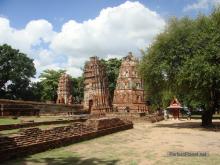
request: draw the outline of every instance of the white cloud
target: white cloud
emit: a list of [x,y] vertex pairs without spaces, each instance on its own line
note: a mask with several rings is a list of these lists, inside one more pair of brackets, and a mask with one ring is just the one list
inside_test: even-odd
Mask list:
[[103,9],[97,17],[93,19],[90,19],[80,23],[70,19],[68,22],[64,23],[60,32],[55,32],[52,25],[47,21],[42,19],[40,20],[32,20],[22,29],[16,29],[10,26],[10,23],[8,19],[0,17],[0,44],[7,43],[24,52],[29,54],[30,57],[34,58],[34,62],[37,69],[38,73],[45,69],[66,69],[68,73],[75,77],[79,76],[82,72],[81,68],[89,56],[93,56],[95,55],[107,59],[111,57],[121,57],[126,55],[130,51],[137,55],[140,55],[139,49],[147,47],[151,43],[155,36],[163,30],[165,25],[164,19],[157,13],[149,9],[140,3],[128,1],[116,7],[110,7]]
[[47,21],[42,19],[43,20],[33,20],[28,23],[25,28],[20,30],[12,28],[8,19],[1,17],[0,18],[0,44],[6,43],[9,44],[15,48],[19,49],[26,53],[30,53],[33,45],[34,46],[39,45],[43,42],[43,43],[47,43],[51,41],[55,33],[51,24]]
[[63,53],[77,57],[81,57],[82,55],[88,57],[92,55],[96,55],[101,57],[105,57],[109,54],[121,54],[125,55],[129,51],[138,52],[140,48],[144,47],[151,42],[153,38],[156,34],[162,30],[165,24],[164,20],[155,12],[150,10],[138,2],[132,2],[128,1],[123,4],[119,6],[110,8],[111,7],[104,9],[100,12],[99,16],[92,20],[84,21],[83,23],[79,23],[73,20],[71,20],[64,24],[61,32],[57,34],[51,44],[51,48],[56,52]]
[[73,66],[71,67],[66,68],[68,74],[69,74],[74,77],[78,77],[82,75],[82,70],[80,68],[74,67]]
[[26,33],[26,35],[29,35],[28,38],[32,44],[39,44],[39,42],[44,42],[46,43],[51,41],[55,35],[55,32],[53,31],[53,27],[48,21],[41,19],[42,20],[37,20],[31,21],[27,24],[24,30],[24,33]]
[[44,64],[42,60],[40,59],[35,59],[34,62],[35,67],[38,71],[38,73],[42,72],[44,70],[48,69],[52,69],[57,70],[62,69],[60,66],[59,62],[58,64],[57,62]]
[[113,58],[123,58],[125,55],[112,54],[108,54],[105,59],[106,60]]
[[220,4],[220,0],[197,0],[195,3],[189,4],[183,8],[184,13],[185,12],[193,10],[195,10],[208,9],[210,7],[215,6]]

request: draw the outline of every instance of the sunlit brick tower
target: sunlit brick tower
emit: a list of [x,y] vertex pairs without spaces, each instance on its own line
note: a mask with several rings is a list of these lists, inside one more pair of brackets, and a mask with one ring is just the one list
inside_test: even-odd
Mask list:
[[101,63],[97,56],[93,57],[90,57],[90,61],[89,61],[85,63],[84,72],[84,108],[85,110],[89,110],[92,114],[104,114],[105,112],[110,110],[109,97],[108,83],[108,79],[106,75],[104,66]]
[[72,88],[72,84],[70,76],[68,74],[64,73],[64,75],[63,73],[59,79],[57,94],[57,99],[56,103],[59,104],[73,104],[73,98],[71,94]]
[[116,111],[138,112],[147,112],[149,108],[145,105],[144,96],[143,82],[141,78],[138,76],[137,67],[138,63],[139,63],[138,59],[133,56],[131,52],[130,51],[128,55],[122,59],[122,63],[120,67],[119,74],[115,91],[114,90],[113,106]]

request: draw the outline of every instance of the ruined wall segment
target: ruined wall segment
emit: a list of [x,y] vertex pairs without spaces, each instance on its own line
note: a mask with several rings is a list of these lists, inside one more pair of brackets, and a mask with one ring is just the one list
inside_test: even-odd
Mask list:
[[143,83],[142,79],[138,76],[137,66],[139,62],[138,59],[133,56],[131,52],[130,51],[128,55],[122,59],[122,63],[119,72],[119,76],[118,76],[116,88],[114,92],[113,105],[116,111],[146,112],[148,110],[144,100],[144,94]]
[[68,74],[64,73],[64,75],[63,73],[59,79],[57,94],[57,99],[56,103],[59,104],[73,104],[73,98],[71,94],[72,88],[72,82],[70,76]]
[[103,65],[96,55],[95,57],[90,57],[90,60],[85,63],[84,72],[84,109],[87,110],[91,111],[93,113],[105,113],[105,112],[110,110],[109,90],[108,89],[108,79],[106,75],[105,69]]

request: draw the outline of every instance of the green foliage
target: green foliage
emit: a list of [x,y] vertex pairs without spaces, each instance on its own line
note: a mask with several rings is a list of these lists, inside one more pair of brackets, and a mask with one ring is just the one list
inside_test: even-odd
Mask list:
[[83,77],[79,77],[77,78],[72,78],[72,83],[73,83],[72,87],[73,86],[72,90],[72,94],[76,103],[81,103],[82,99],[83,101],[84,91],[84,84]]
[[143,51],[144,56],[140,65],[140,71],[146,83],[145,86],[151,98],[161,103],[168,96],[176,96],[182,100],[182,102],[190,106],[202,106],[211,114],[218,108],[218,104],[220,88],[220,14],[220,10],[216,8],[210,16],[199,16],[194,20],[186,17],[179,19],[174,18],[170,20],[165,31],[158,36],[153,44],[145,51]]
[[43,87],[41,83],[39,82],[32,82],[28,88],[28,92],[26,96],[25,95],[25,100],[34,101],[42,101],[42,95]]
[[0,98],[17,99],[24,99],[28,92],[29,85],[30,81],[30,78],[34,76],[36,72],[33,61],[32,59],[28,58],[26,54],[19,52],[19,50],[14,49],[10,46],[5,44],[1,46],[0,47]]
[[40,78],[40,82],[43,88],[42,93],[42,100],[49,100],[56,101],[57,95],[57,91],[59,79],[62,74],[66,72],[65,70],[61,70],[55,71],[57,70],[52,70],[46,69],[48,70],[44,70],[39,77]]
[[[40,81],[39,84],[35,84],[38,85],[38,89],[41,89],[41,93],[39,93],[39,95],[35,92],[35,96],[36,95],[40,96],[41,94],[41,100],[44,101],[50,100],[55,101],[56,101],[57,97],[57,90],[60,76],[67,71],[63,70],[57,70],[59,71],[53,70],[45,70],[41,73],[40,77]],[[71,77],[72,83],[72,95],[76,103],[80,103],[83,99],[84,89],[83,83],[83,79],[82,77],[74,78]]]
[[101,61],[104,65],[106,69],[106,73],[108,78],[109,84],[109,89],[111,101],[113,99],[114,91],[116,87],[117,80],[119,72],[119,70],[121,63],[121,59],[114,58],[110,58],[112,59],[106,60],[102,59]]

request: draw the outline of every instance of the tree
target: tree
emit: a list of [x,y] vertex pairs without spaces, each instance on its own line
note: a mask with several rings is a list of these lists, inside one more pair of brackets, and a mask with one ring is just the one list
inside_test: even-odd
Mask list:
[[57,91],[59,79],[62,74],[66,72],[65,70],[61,70],[55,71],[57,70],[52,70],[46,69],[48,70],[44,70],[39,77],[40,78],[40,82],[43,87],[42,92],[42,100],[49,100],[56,101],[57,95]]
[[83,101],[84,91],[84,84],[83,77],[80,77],[76,78],[72,78],[72,87],[73,85],[72,92],[72,96],[73,96],[76,103],[81,103],[82,99]]
[[31,82],[24,94],[23,98],[22,98],[23,100],[32,101],[41,101],[42,99],[42,95],[43,87],[41,83],[39,82]]
[[119,72],[119,69],[121,65],[121,59],[114,58],[110,58],[112,59],[106,60],[102,59],[101,61],[104,65],[106,69],[106,73],[108,78],[109,84],[109,88],[110,98],[112,102],[112,100],[114,95],[114,91],[116,87],[117,80]]
[[25,97],[27,89],[28,89],[31,77],[34,77],[36,70],[32,59],[28,58],[26,54],[22,53],[18,50],[14,49],[10,46],[6,44],[5,44],[1,46],[0,47],[0,98],[17,99],[22,99]]
[[220,22],[220,9],[215,9],[211,15],[207,16],[200,15],[195,19],[184,18],[178,19],[174,18],[170,20],[164,32],[157,36],[153,44],[145,51],[143,51],[144,56],[140,65],[140,71],[146,83],[145,86],[153,97],[162,100],[164,96],[163,94],[167,91],[180,98],[184,103],[194,107],[198,106],[202,106],[205,110],[202,116],[202,126],[208,126],[212,125],[212,115],[218,108],[220,97]]

